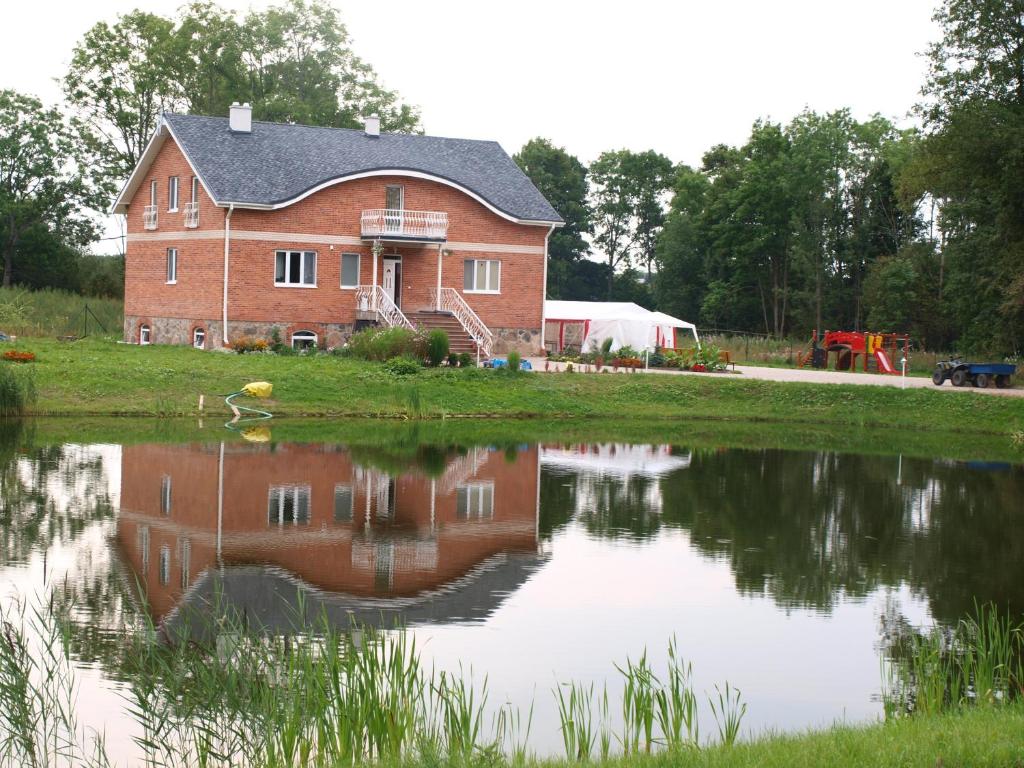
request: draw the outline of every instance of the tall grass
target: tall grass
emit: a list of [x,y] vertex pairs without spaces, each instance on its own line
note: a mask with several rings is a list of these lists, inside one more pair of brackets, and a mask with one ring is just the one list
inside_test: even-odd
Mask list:
[[[33,291],[20,288],[0,288],[0,330],[8,335],[25,336],[47,336],[82,335],[86,327],[82,313],[86,303],[95,316],[89,316],[87,329],[90,335],[107,335],[117,337],[122,336],[124,303],[122,299],[88,297],[57,289],[45,289]],[[101,322],[106,334],[97,324],[96,319]]]
[[7,417],[14,417],[23,415],[27,407],[35,402],[36,396],[35,380],[31,370],[21,370],[22,366],[16,363],[0,362],[0,418]]
[[883,663],[883,704],[888,719],[915,714],[933,714],[966,706],[997,706],[1024,695],[1024,625],[1017,624],[989,605],[976,607],[975,614],[962,620],[953,628],[933,627],[919,634],[915,633],[898,641],[891,651],[891,657]]
[[[287,636],[265,636],[239,618],[216,610],[217,620],[202,618],[202,631],[193,636],[187,623],[165,635],[152,626],[135,627],[125,706],[137,728],[136,742],[146,765],[243,766],[301,767],[375,764],[411,760],[432,764],[508,763],[522,765],[535,758],[527,750],[533,707],[525,717],[508,704],[486,725],[487,681],[475,686],[471,674],[425,671],[412,636],[402,631],[383,632],[358,626],[341,632],[323,620]],[[79,728],[75,713],[76,685],[61,618],[51,604],[31,614],[3,615],[0,634],[0,765],[106,765],[104,740]],[[625,680],[622,733],[615,735],[626,754],[650,753],[655,745],[697,747],[697,715],[689,668],[677,658],[673,640],[666,684],[656,678],[645,654],[619,668]],[[596,699],[594,686],[571,683],[555,688],[567,755],[574,761],[590,761],[596,747],[602,759],[610,757],[612,742],[607,689]],[[216,635],[207,648],[195,641],[213,629]],[[734,742],[742,709],[726,742]]]

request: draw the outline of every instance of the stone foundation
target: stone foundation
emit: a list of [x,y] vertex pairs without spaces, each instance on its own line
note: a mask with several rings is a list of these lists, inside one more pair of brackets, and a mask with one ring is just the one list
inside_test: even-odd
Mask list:
[[494,338],[492,353],[502,355],[514,350],[525,356],[533,356],[538,354],[541,348],[540,340],[541,334],[540,329],[506,328],[491,328]]
[[[124,321],[124,338],[127,343],[139,344],[139,327],[144,324],[150,326],[150,344],[191,345],[195,328],[203,328],[206,333],[205,349],[216,349],[224,347],[221,322],[216,320],[135,316],[126,315]],[[274,328],[278,329],[282,343],[290,344],[291,334],[302,329],[317,334],[320,348],[332,349],[344,345],[353,332],[354,324],[336,323],[338,324],[232,321],[229,324],[229,339],[234,340],[244,336],[270,341]],[[540,347],[540,329],[504,328],[493,328],[492,332],[495,338],[492,353],[502,355],[514,350],[525,356],[538,354]]]
[[[130,316],[126,315],[124,323],[125,342],[139,344],[139,327],[144,324],[150,325],[150,344],[191,345],[195,328],[200,327],[206,331],[206,349],[223,348],[222,322],[215,320]],[[298,324],[240,321],[229,321],[229,339],[234,340],[244,336],[270,341],[276,327],[283,343],[290,344],[292,333],[299,331],[310,331],[316,334],[320,348],[332,349],[343,345],[353,333],[353,324],[336,324],[312,323]]]

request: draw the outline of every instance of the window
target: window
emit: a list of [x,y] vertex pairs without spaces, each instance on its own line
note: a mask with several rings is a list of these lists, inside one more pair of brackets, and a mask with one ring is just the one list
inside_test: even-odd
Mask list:
[[291,342],[293,349],[297,350],[314,349],[317,345],[317,337],[315,333],[308,331],[297,331],[291,335]]
[[487,483],[477,483],[458,486],[456,490],[456,510],[458,519],[487,518],[493,517],[494,507],[494,483]]
[[360,268],[360,254],[345,253],[341,255],[341,282],[340,284],[342,288],[355,288],[359,286]]
[[150,534],[149,526],[140,526],[138,536],[138,548],[139,548],[143,574],[147,573],[149,564]]
[[201,328],[195,328],[193,331],[193,340],[192,342],[195,349],[205,349],[205,329]]
[[335,486],[334,497],[334,520],[337,522],[351,522],[353,518],[354,502],[354,496],[351,485],[339,484]]
[[179,178],[176,176],[171,176],[168,181],[168,212],[176,212],[178,208]]
[[169,284],[176,284],[177,270],[178,252],[176,248],[168,248],[166,252],[166,282]]
[[162,515],[169,515],[171,511],[172,491],[172,481],[170,475],[163,475],[161,482],[161,486],[160,509]]
[[141,325],[139,329],[139,345],[149,345],[151,342],[151,331],[150,326],[146,325]]
[[155,207],[157,204],[157,193],[158,185],[155,179],[151,181],[151,196],[150,205]]
[[199,192],[199,181],[197,176],[193,176],[191,180],[191,196],[190,201],[194,203],[198,202]]
[[390,210],[404,210],[404,187],[399,185],[388,185],[386,188],[386,198],[385,207]]
[[316,287],[316,253],[312,251],[276,251],[275,284],[279,286],[303,286]]
[[500,260],[465,260],[464,265],[464,292],[491,293],[498,293],[500,289]]
[[309,486],[272,486],[269,491],[268,508],[268,521],[270,525],[299,524],[308,524],[310,517],[310,502],[311,490]]
[[181,560],[180,564],[181,568],[181,588],[186,591],[189,585],[190,577],[191,543],[187,538],[182,543]]
[[170,578],[170,548],[165,545],[160,548],[159,563],[159,581],[161,585],[165,585],[169,584]]

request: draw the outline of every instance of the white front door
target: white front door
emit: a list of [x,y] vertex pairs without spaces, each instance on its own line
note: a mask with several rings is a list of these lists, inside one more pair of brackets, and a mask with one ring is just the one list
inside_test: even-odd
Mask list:
[[397,306],[400,306],[400,293],[399,282],[401,278],[401,258],[384,257],[383,262],[382,287],[386,293]]

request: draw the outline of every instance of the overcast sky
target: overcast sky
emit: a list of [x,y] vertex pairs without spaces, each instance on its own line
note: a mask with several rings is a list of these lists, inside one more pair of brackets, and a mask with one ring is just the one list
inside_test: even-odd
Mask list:
[[[923,81],[925,64],[919,53],[939,35],[930,17],[938,0],[700,0],[606,2],[411,0],[368,1],[333,0],[348,28],[356,52],[375,67],[385,85],[422,109],[422,123],[429,134],[498,140],[510,154],[533,136],[543,135],[588,162],[607,149],[658,150],[677,162],[698,164],[703,153],[715,143],[742,144],[757,117],[786,122],[805,107],[822,112],[848,106],[859,119],[877,112],[904,124]],[[92,24],[138,7],[172,16],[181,4],[178,0],[31,0],[6,3],[0,34],[0,88],[13,88],[55,103],[60,95],[53,80],[64,73],[74,44]],[[234,9],[262,8],[271,3],[221,0],[221,4]]]

